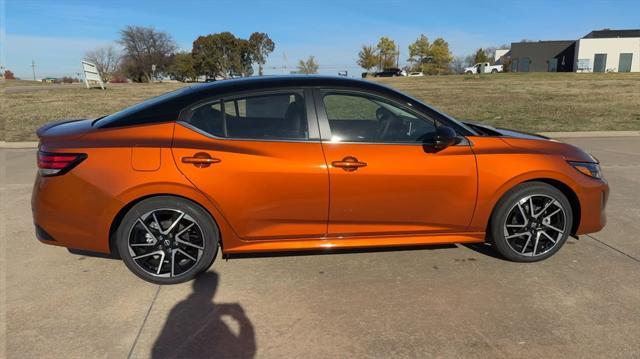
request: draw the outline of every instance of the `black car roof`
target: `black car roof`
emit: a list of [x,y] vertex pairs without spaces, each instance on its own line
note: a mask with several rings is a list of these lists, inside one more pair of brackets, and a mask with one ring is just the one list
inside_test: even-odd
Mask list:
[[176,90],[140,103],[100,119],[96,121],[95,126],[101,128],[117,127],[152,123],[173,121],[177,120],[182,110],[198,102],[226,94],[264,89],[287,88],[320,87],[358,89],[377,93],[387,97],[402,101],[413,102],[424,111],[444,121],[463,134],[469,134],[473,132],[464,125],[413,98],[384,85],[371,81],[344,77],[313,75],[289,75],[285,76],[270,76],[250,77],[217,81],[210,83],[198,84]]
[[179,89],[145,101],[105,117],[97,121],[95,125],[101,128],[114,127],[176,120],[183,109],[197,102],[228,93],[274,88],[299,87],[345,87],[373,91],[394,97],[406,97],[406,96],[386,86],[369,81],[342,77],[311,75],[290,75],[286,76],[270,76],[250,77],[217,81],[210,83],[197,84]]

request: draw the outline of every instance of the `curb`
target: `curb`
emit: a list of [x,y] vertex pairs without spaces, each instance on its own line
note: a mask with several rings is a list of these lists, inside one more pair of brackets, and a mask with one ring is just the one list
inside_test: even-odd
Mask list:
[[613,137],[640,137],[640,131],[583,131],[581,132],[540,132],[541,135],[553,138],[590,138]]
[[0,148],[9,149],[14,149],[33,148],[37,148],[39,142],[35,141],[11,142],[0,141]]
[[[581,132],[540,132],[541,135],[552,138],[595,138],[618,137],[640,137],[640,131],[585,131]],[[0,141],[0,148],[9,149],[16,149],[37,148],[39,142],[35,141],[11,142]]]

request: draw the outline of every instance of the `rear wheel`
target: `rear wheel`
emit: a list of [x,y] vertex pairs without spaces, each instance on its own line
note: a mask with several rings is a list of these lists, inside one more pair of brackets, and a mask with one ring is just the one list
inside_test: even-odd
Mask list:
[[119,252],[125,264],[134,274],[147,281],[158,284],[175,284],[190,280],[199,273],[208,269],[216,256],[219,239],[219,231],[211,217],[199,205],[184,199],[167,196],[159,196],[144,200],[133,206],[125,216],[118,229],[117,236],[117,244]]
[[542,182],[530,182],[519,185],[508,192],[497,205],[491,220],[490,230],[491,238],[498,252],[509,260],[520,262],[533,262],[545,259],[553,255],[562,247],[570,233],[573,217],[571,206],[565,195],[555,187]]
[[494,69],[490,72],[494,74],[499,72],[498,71],[497,69],[496,69]]

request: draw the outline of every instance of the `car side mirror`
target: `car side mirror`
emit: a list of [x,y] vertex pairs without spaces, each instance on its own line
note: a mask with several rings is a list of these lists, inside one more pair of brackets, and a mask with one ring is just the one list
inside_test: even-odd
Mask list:
[[432,142],[430,145],[437,150],[441,150],[453,145],[457,144],[459,138],[456,133],[452,128],[445,126],[439,126],[436,128],[436,132]]

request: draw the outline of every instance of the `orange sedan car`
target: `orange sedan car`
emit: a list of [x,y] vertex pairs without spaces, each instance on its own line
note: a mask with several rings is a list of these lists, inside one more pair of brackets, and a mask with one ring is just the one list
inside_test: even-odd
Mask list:
[[62,121],[39,128],[38,173],[33,191],[32,206],[37,238],[44,243],[119,255],[130,270],[146,281],[163,284],[182,283],[210,267],[220,246],[224,255],[245,252],[312,250],[433,244],[491,242],[497,251],[510,261],[531,262],[548,258],[560,249],[568,237],[600,230],[605,224],[605,206],[609,190],[596,159],[576,147],[540,136],[458,121],[406,95],[372,82],[335,77],[291,76],[228,80],[183,88],[98,119]]

